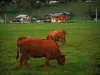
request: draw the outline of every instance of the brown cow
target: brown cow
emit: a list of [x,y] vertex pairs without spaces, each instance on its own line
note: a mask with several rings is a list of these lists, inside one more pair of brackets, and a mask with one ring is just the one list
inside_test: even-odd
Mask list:
[[54,31],[49,32],[47,37],[46,38],[46,39],[58,41],[61,41],[63,45],[66,43],[66,38],[65,40],[66,34],[65,30],[56,30]]
[[[18,51],[17,49],[17,61],[19,57],[20,62],[20,67],[22,67],[22,63],[24,62],[25,66],[28,67],[28,65],[27,61],[29,58],[30,57],[36,58],[45,57],[46,58],[45,63],[45,67],[44,65],[45,68],[48,67],[49,63],[49,60],[55,60],[53,59],[57,60],[58,64],[63,65],[64,65],[65,61],[65,57],[61,52],[58,47],[55,41],[51,40],[43,39],[38,39],[26,37],[19,37],[17,41],[17,46],[19,49]],[[19,51],[20,49],[20,59],[19,56]]]

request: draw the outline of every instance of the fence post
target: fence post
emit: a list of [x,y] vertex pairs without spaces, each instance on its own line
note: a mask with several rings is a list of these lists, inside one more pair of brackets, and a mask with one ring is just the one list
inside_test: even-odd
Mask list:
[[98,18],[97,17],[98,14],[97,11],[97,6],[96,9],[96,23]]
[[5,20],[4,18],[5,25],[6,23],[6,11],[5,14],[4,13],[5,16]]

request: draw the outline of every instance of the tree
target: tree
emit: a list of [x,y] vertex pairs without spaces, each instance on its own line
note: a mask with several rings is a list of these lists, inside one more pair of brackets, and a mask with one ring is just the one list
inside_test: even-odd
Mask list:
[[95,5],[98,9],[99,13],[100,11],[100,0],[97,0]]
[[40,8],[42,4],[43,3],[47,3],[45,2],[50,0],[16,0],[16,4],[19,5],[16,7],[21,8],[26,8],[24,9],[29,8]]
[[10,4],[11,3],[13,3],[13,0],[0,0],[0,10],[1,8],[4,12],[6,6]]
[[66,3],[70,0],[59,0],[60,3]]

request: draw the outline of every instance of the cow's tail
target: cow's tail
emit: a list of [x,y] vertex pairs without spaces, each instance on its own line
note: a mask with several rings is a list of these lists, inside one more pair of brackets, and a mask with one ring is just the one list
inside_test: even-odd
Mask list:
[[69,33],[65,32],[64,33],[64,41],[66,45],[67,40],[66,39],[66,35]]
[[18,60],[19,56],[19,48],[17,46],[17,53],[16,60]]

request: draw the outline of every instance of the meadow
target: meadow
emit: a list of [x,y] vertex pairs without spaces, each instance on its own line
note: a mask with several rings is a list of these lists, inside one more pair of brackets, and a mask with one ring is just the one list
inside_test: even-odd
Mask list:
[[[100,27],[100,23],[96,23],[92,22],[89,23],[85,22],[83,23],[41,23],[23,24],[0,24],[0,75],[99,75],[100,69],[100,65],[98,69],[98,67],[96,67],[96,65],[100,60],[100,59],[97,62],[96,58],[97,59],[100,58]],[[64,29],[67,33],[66,40],[67,38],[67,44],[63,46],[62,47],[62,43],[58,42],[57,42],[59,46],[62,53],[66,55],[66,61],[65,65],[58,65],[55,59],[50,61],[50,65],[49,67],[45,69],[44,66],[45,58],[30,58],[29,62],[28,60],[29,66],[28,70],[27,68],[23,66],[21,69],[19,66],[19,62],[16,58],[17,49],[16,48],[16,40],[21,36],[25,36],[37,38],[46,38],[47,35],[49,31],[55,30],[59,30],[57,29]]]

